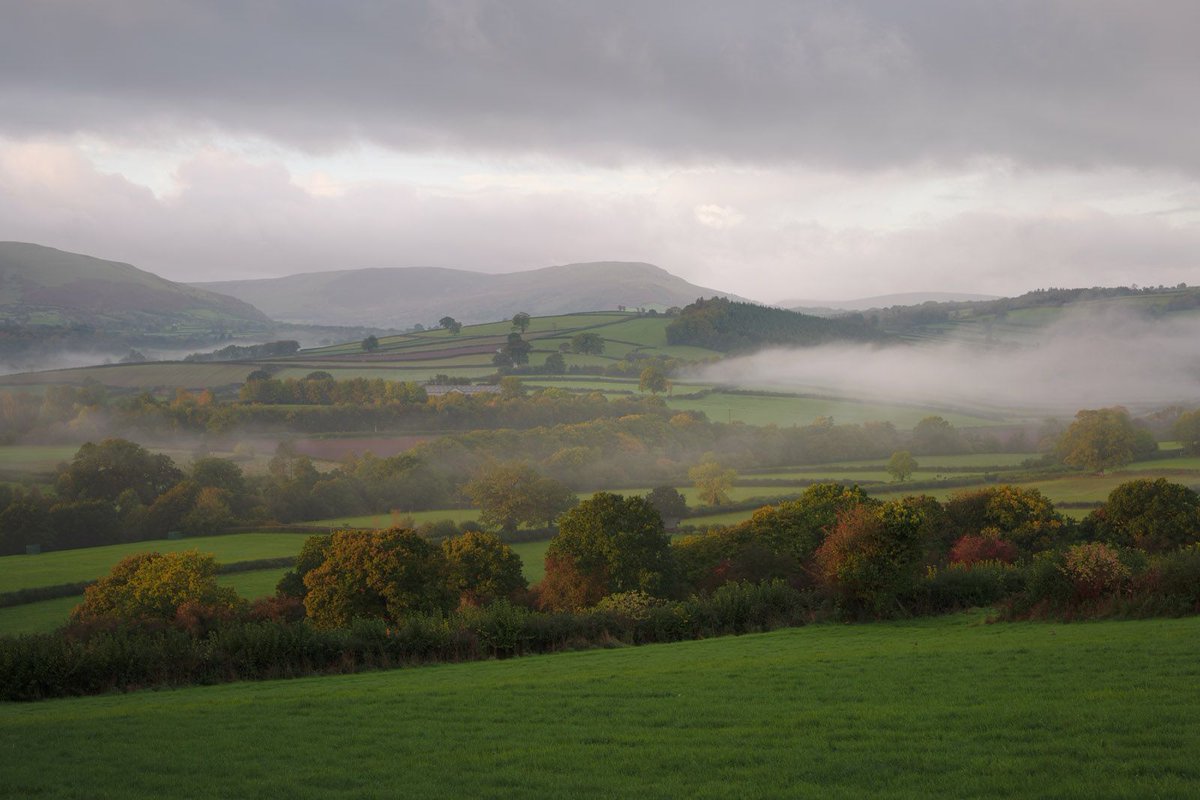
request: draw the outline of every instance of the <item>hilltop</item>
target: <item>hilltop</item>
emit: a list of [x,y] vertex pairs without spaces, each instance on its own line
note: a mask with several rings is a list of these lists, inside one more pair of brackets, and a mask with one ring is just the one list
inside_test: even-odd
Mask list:
[[647,308],[664,309],[688,304],[698,297],[724,293],[690,283],[654,265],[636,262],[592,262],[554,266],[519,272],[491,274],[455,269],[421,267],[360,269],[300,274],[270,279],[200,283],[192,285],[232,296],[258,307],[276,320],[326,325],[373,325],[404,328],[417,324],[430,325],[446,314],[466,323],[488,322],[523,311],[542,317],[582,311]]
[[111,261],[30,243],[0,241],[0,318],[9,324],[43,327],[86,326],[100,331],[148,331],[181,326],[210,330],[266,328],[271,320],[254,306],[234,298],[173,282],[126,263]]

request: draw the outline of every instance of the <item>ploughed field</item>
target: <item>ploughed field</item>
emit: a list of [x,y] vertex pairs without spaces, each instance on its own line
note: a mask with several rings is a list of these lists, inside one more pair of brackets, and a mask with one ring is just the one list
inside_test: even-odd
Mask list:
[[1073,624],[984,624],[980,614],[897,623],[817,626],[739,637],[340,676],[191,688],[0,706],[0,754],[6,794],[16,797],[340,798],[386,796],[722,798],[730,797],[915,798],[1141,798],[1193,796],[1200,779],[1200,692],[1200,618]]

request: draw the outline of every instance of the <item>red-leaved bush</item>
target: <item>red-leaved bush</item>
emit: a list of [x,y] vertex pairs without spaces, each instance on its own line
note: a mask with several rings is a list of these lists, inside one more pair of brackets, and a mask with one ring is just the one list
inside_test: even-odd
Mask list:
[[951,548],[949,555],[949,561],[956,564],[971,565],[982,561],[1000,562],[1011,565],[1017,558],[1018,550],[1015,543],[984,533],[979,535],[966,535],[958,539]]

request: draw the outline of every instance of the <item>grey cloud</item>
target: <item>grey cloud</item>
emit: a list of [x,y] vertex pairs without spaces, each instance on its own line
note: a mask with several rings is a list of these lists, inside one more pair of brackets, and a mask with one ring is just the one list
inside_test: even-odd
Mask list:
[[21,136],[80,131],[141,139],[212,131],[263,136],[304,148],[325,149],[362,139],[402,149],[442,148],[555,155],[601,161],[638,159],[768,161],[784,158],[858,168],[997,153],[1030,164],[1124,164],[1196,171],[1200,162],[1193,135],[1200,117],[1195,75],[1200,74],[1200,49],[1194,45],[1200,6],[1189,0],[1160,0],[1148,6],[1113,0],[954,0],[732,3],[709,0],[507,3],[478,1],[408,3],[91,1],[26,3],[5,2],[0,40],[0,132]]

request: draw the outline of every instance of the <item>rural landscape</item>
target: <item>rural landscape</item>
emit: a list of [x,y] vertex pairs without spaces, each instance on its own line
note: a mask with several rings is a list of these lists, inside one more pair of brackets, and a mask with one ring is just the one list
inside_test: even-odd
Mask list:
[[[944,118],[921,58],[1004,106],[1049,108],[1070,95],[942,37],[983,23],[977,10],[853,3],[843,10],[767,5],[737,13],[707,4],[638,10],[643,29],[587,3],[540,14],[487,4],[345,11],[337,20],[304,5],[287,11],[77,8],[79,21],[47,8],[14,15],[35,41],[57,19],[95,83],[0,31],[0,41],[44,66],[0,80],[18,121],[0,124],[0,498],[0,797],[917,797],[1180,798],[1200,788],[1200,300],[1191,245],[1193,185],[1097,137],[1084,158],[1044,118],[957,107],[959,131],[913,133],[909,107],[878,109],[875,85],[904,80],[909,104]],[[1073,49],[1092,60],[1097,31],[1122,30],[1118,51],[1138,65],[1155,42],[1174,54],[1169,13],[1144,30],[1106,6],[1086,26],[1069,2],[1022,53]],[[189,59],[188,25],[228,43],[233,72],[211,87]],[[1000,9],[987,19],[1001,41],[1027,29]],[[769,89],[811,101],[811,117],[764,99]],[[165,68],[162,85],[124,61],[123,52]],[[30,98],[74,98],[67,122]],[[110,46],[97,52],[76,34],[88,21]],[[808,83],[818,77],[847,92],[838,102]],[[886,145],[858,130],[876,112]],[[1180,144],[1166,132],[1154,158],[1170,159]]]

